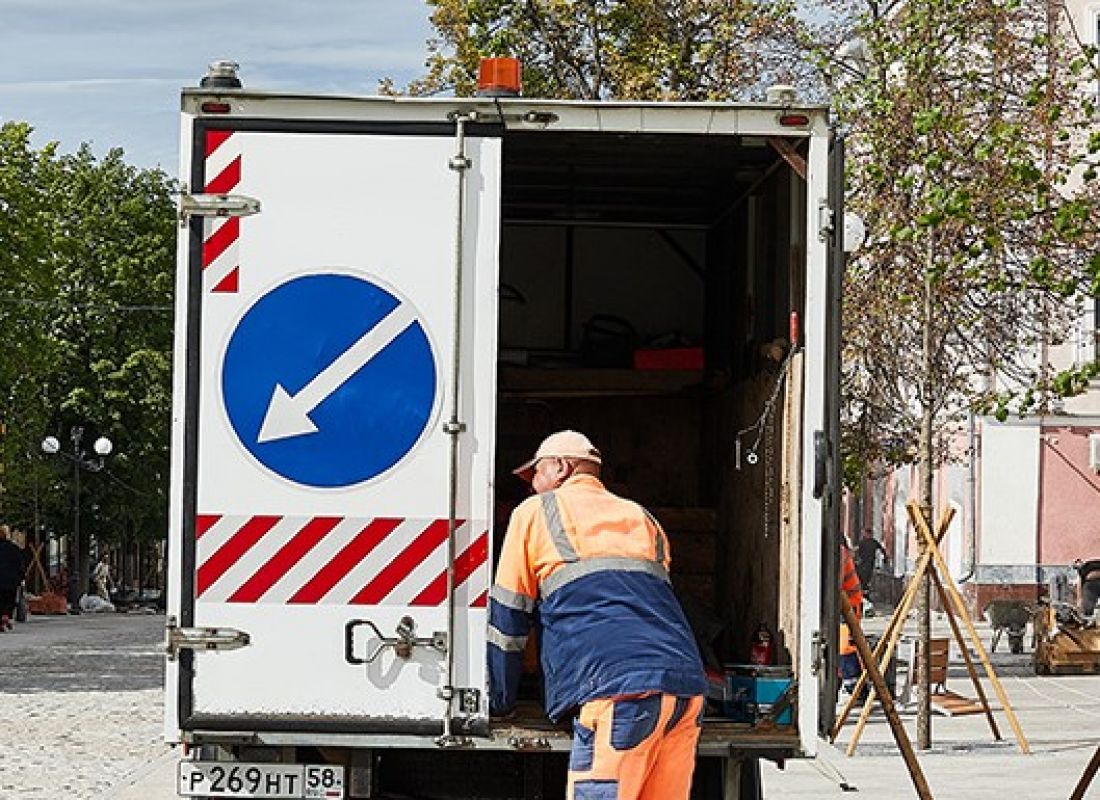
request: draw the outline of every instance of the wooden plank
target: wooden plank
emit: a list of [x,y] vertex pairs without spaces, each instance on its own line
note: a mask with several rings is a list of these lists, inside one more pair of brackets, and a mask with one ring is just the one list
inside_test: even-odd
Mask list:
[[[802,605],[801,581],[803,567],[802,563],[801,494],[802,453],[801,449],[804,352],[795,352],[789,361],[783,397],[782,415],[780,423],[783,434],[780,455],[780,493],[779,548],[777,614],[779,628],[791,642],[799,642]],[[800,674],[798,647],[790,647],[793,673]]]
[[930,698],[935,710],[947,716],[960,716],[984,713],[986,709],[980,703],[949,690],[933,694]]
[[768,137],[768,142],[778,153],[804,181],[806,180],[807,170],[806,160],[795,148],[788,140],[778,137]]
[[850,630],[859,655],[865,665],[875,691],[879,699],[896,743],[901,751],[918,796],[924,800],[932,800],[931,792],[908,737],[899,717],[891,695],[864,635],[859,622],[843,590],[838,587],[837,592],[840,602],[842,615]]
[[673,531],[707,533],[716,534],[718,522],[716,509],[705,507],[679,507],[659,506],[648,509],[671,536]]
[[703,371],[686,370],[580,369],[573,368],[545,369],[514,367],[500,367],[498,374],[500,393],[506,397],[580,397],[632,395],[652,395],[675,394],[700,384],[703,379]]
[[[922,576],[928,569],[932,558],[926,554],[922,554],[917,571],[914,575],[902,604],[896,611],[894,619],[899,621],[895,628],[878,643],[886,648],[879,661],[874,662],[880,671],[890,660],[911,606],[917,595]],[[851,757],[870,718],[876,693],[872,692],[867,696],[847,747],[846,754]],[[856,699],[860,696],[860,690],[870,676],[870,672],[865,668],[853,691],[850,701],[846,706],[845,711],[834,730],[834,739]],[[879,659],[878,647],[872,656]]]
[[935,685],[944,685],[947,679],[947,671],[949,659],[949,639],[942,637],[934,637],[930,640],[929,653],[930,684]]
[[1085,793],[1088,789],[1100,768],[1100,747],[1098,747],[1086,767],[1084,772],[1070,797],[1070,800],[1083,800]]
[[1002,737],[991,709],[988,699],[982,686],[976,669],[957,621],[950,611],[950,604],[943,586],[937,573],[933,572],[933,577],[941,602],[942,607],[947,611],[947,616],[955,638],[958,643],[968,671],[972,684],[978,695],[981,708],[985,715],[995,740],[1000,742]]
[[698,573],[712,575],[716,557],[716,534],[678,533],[668,532],[672,569],[673,574]]

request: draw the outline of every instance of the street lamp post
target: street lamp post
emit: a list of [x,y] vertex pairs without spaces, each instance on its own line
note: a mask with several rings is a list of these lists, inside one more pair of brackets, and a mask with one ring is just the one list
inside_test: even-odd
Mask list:
[[70,431],[72,446],[72,453],[63,451],[59,440],[53,436],[46,437],[41,444],[42,451],[48,455],[56,455],[72,462],[74,491],[73,504],[73,527],[72,542],[69,550],[70,562],[68,597],[71,613],[79,613],[80,596],[86,589],[87,580],[84,568],[80,524],[81,470],[97,472],[104,467],[104,458],[113,451],[113,443],[107,437],[100,437],[92,444],[95,457],[91,457],[82,447],[84,431],[83,426],[73,426]]

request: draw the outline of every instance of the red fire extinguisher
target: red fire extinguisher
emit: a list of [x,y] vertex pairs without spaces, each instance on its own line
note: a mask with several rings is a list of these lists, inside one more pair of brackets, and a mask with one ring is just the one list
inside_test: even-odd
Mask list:
[[754,665],[769,665],[773,663],[774,642],[771,632],[766,623],[761,622],[753,634],[750,647],[749,662]]

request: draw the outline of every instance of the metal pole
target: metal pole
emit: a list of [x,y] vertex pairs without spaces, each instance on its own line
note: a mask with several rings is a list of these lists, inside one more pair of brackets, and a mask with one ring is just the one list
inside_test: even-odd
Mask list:
[[460,437],[467,427],[459,418],[460,390],[462,302],[464,234],[464,215],[466,200],[466,175],[472,163],[465,153],[465,126],[471,119],[470,115],[460,114],[455,116],[456,130],[456,154],[449,160],[449,166],[457,175],[456,199],[453,301],[453,343],[450,385],[450,416],[443,429],[450,438],[450,459],[446,582],[447,594],[447,636],[445,660],[446,664],[445,682],[438,692],[445,705],[442,736],[437,741],[440,746],[453,746],[461,743],[452,730],[454,709],[455,623],[455,563],[456,553],[455,538],[457,517]]
[[72,565],[70,574],[69,595],[70,613],[80,613],[79,599],[82,593],[81,582],[82,567],[81,563],[82,553],[80,527],[80,447],[83,431],[81,427],[74,427],[71,431],[71,437],[73,445],[74,491],[73,541],[70,550],[72,558]]

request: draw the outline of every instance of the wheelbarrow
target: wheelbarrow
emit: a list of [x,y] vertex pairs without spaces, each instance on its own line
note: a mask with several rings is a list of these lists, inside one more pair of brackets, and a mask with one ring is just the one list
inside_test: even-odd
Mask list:
[[995,652],[1002,633],[1007,632],[1010,653],[1019,654],[1023,652],[1023,645],[1026,628],[1032,617],[1033,610],[1025,601],[1006,599],[997,599],[990,602],[984,610],[984,614],[989,621],[994,631],[990,651]]

